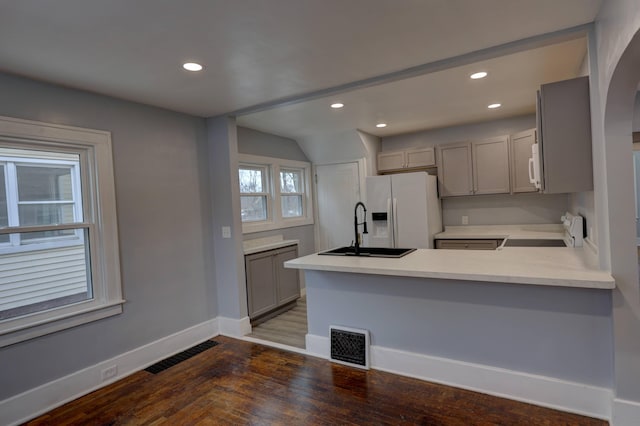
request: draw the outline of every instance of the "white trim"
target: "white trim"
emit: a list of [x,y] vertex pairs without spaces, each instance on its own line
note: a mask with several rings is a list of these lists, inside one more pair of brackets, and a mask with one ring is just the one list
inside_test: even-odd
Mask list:
[[637,426],[640,418],[640,402],[631,401],[615,398],[613,402],[611,422],[611,426]]
[[[17,425],[32,419],[66,403],[123,378],[174,354],[178,353],[198,343],[218,335],[218,319],[212,319],[178,332],[73,373],[4,400],[0,402],[0,425]],[[113,366],[117,367],[117,374],[109,379],[101,381],[102,371]]]
[[[377,346],[371,346],[371,368],[396,374],[447,385],[560,410],[603,419],[610,419],[612,407],[612,389],[586,385],[554,378],[477,364],[436,357]],[[317,335],[306,334],[307,354],[324,358],[329,358],[330,338]]]
[[[268,213],[267,211],[268,220],[264,221],[242,222],[242,228],[243,234],[308,225],[314,224],[315,213],[314,212],[314,201],[312,183],[312,167],[311,163],[293,160],[244,154],[238,154],[238,166],[262,166],[267,168],[267,186],[269,189]],[[303,171],[303,185],[304,189],[303,200],[303,216],[299,217],[283,218],[281,213],[280,184],[280,168],[289,169],[297,169]]]
[[287,351],[301,354],[306,355],[311,355],[304,349],[293,346],[288,345],[266,340],[261,339],[249,336],[244,336],[239,339],[241,340],[275,348]]
[[240,338],[247,334],[251,333],[252,328],[251,327],[250,319],[248,316],[241,319],[236,319],[224,317],[217,317],[219,328],[219,334],[230,337]]

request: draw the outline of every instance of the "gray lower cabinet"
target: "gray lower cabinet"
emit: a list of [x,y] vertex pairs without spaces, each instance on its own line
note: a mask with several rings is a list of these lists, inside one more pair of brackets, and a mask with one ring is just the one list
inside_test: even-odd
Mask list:
[[276,249],[252,254],[245,256],[245,265],[247,289],[247,296],[249,316],[252,319],[259,317],[300,298],[300,287],[298,270],[284,268],[283,262],[298,257],[298,249],[296,245]]

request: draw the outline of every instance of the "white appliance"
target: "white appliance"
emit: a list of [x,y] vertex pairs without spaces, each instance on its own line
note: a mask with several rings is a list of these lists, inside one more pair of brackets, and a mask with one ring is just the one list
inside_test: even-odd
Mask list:
[[532,150],[532,156],[529,160],[529,179],[530,183],[534,184],[537,189],[541,189],[542,185],[541,170],[541,165],[539,151],[539,143],[534,143],[531,148]]
[[584,218],[579,215],[573,215],[567,211],[561,218],[565,233],[564,234],[564,240],[567,247],[583,247],[584,231]]
[[364,245],[374,247],[430,248],[434,248],[434,235],[442,231],[441,205],[437,195],[437,178],[424,172],[414,172],[370,177],[366,177],[366,192],[367,220],[369,224],[369,233],[364,235]]

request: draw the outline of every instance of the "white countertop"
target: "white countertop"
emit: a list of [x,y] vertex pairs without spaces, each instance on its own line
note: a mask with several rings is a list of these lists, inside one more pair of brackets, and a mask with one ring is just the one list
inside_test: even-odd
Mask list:
[[435,239],[468,239],[481,238],[496,239],[500,238],[523,239],[563,239],[564,231],[562,224],[535,224],[533,225],[497,225],[475,226],[446,226],[444,231],[435,235]]
[[298,244],[300,240],[285,240],[281,234],[272,236],[248,240],[243,241],[243,250],[245,255],[247,255],[265,251]]
[[615,281],[609,272],[599,270],[594,263],[594,257],[589,247],[574,248],[562,247],[507,247],[500,250],[446,250],[420,249],[401,258],[377,258],[346,256],[332,256],[313,254],[285,262],[285,267],[297,269],[412,277],[449,279],[583,288],[606,289],[615,288]]

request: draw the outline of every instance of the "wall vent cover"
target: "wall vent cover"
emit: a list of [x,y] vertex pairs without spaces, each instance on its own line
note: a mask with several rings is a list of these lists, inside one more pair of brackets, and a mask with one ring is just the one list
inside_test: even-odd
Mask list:
[[204,351],[218,345],[217,341],[208,340],[199,344],[158,362],[146,368],[145,371],[153,374],[157,374]]
[[369,369],[369,334],[368,330],[350,328],[339,326],[330,326],[330,360],[342,364],[360,368]]

